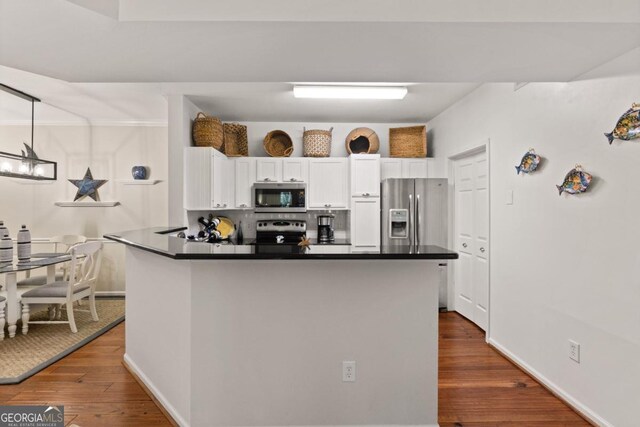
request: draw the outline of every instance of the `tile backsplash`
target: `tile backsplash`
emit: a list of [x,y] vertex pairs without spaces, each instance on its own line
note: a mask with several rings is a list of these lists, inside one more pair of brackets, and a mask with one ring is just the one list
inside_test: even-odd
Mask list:
[[309,211],[306,213],[256,213],[252,211],[244,210],[230,210],[226,211],[188,211],[188,225],[190,233],[195,234],[201,227],[197,220],[201,216],[208,217],[209,213],[213,213],[216,216],[224,216],[229,218],[237,225],[242,221],[242,228],[244,239],[253,239],[256,235],[255,225],[257,221],[269,219],[285,219],[306,221],[307,225],[307,236],[314,239],[317,235],[317,216],[329,213],[335,215],[334,225],[335,237],[341,239],[349,237],[349,211],[344,210],[324,211]]

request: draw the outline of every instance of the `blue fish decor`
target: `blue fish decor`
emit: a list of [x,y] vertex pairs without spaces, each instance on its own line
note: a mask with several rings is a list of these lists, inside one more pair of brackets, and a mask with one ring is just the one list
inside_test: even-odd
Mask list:
[[562,184],[556,186],[560,195],[564,192],[571,194],[576,194],[586,192],[592,180],[592,175],[586,172],[584,172],[581,165],[576,165],[576,167],[567,173]]
[[614,129],[611,133],[607,133],[603,134],[607,137],[610,145],[616,139],[624,140],[628,141],[634,139],[640,138],[640,103],[634,103],[631,108],[620,117]]
[[537,168],[539,164],[541,159],[539,155],[535,154],[535,151],[532,147],[522,158],[520,164],[517,166],[515,166],[517,174],[524,173],[529,173],[534,172]]

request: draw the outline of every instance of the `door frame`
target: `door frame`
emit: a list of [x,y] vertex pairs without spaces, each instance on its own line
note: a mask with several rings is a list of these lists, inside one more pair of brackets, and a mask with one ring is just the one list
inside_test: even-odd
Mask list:
[[[489,269],[488,286],[489,290],[487,311],[488,315],[487,329],[485,335],[485,341],[489,343],[491,324],[491,296],[492,258],[493,238],[491,230],[491,172],[490,149],[490,138],[486,138],[475,144],[470,145],[452,155],[447,157],[448,178],[449,222],[450,226],[448,239],[449,247],[455,249],[456,224],[455,219],[456,200],[455,195],[455,165],[456,161],[481,153],[486,153],[488,185],[487,183],[488,211],[489,248],[488,259]],[[447,298],[448,302],[448,309],[455,309],[456,300],[455,297],[455,275],[453,271],[455,267],[454,261],[448,265],[453,265],[453,268],[449,269],[447,282],[448,290]]]

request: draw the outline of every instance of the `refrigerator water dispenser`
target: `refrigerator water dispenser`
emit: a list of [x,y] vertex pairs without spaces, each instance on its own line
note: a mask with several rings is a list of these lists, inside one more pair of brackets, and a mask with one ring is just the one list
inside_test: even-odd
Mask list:
[[389,238],[400,238],[405,239],[409,237],[409,216],[408,209],[389,209]]

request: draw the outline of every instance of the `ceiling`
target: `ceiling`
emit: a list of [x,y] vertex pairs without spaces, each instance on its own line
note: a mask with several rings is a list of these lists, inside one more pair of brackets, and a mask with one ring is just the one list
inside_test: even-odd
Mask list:
[[[428,120],[484,82],[572,81],[631,52],[640,62],[640,2],[636,0],[562,0],[375,0],[135,0],[0,0],[0,66],[0,80],[43,98],[47,104],[74,116],[95,121],[166,121],[166,104],[161,94],[186,94],[198,105],[229,120],[296,120],[387,121]],[[294,100],[290,93],[290,82],[413,82],[405,101],[390,102]],[[16,109],[0,97],[0,121]],[[49,77],[49,83],[35,83],[17,76],[20,70],[30,77]],[[66,114],[57,111],[48,115],[59,119]]]

